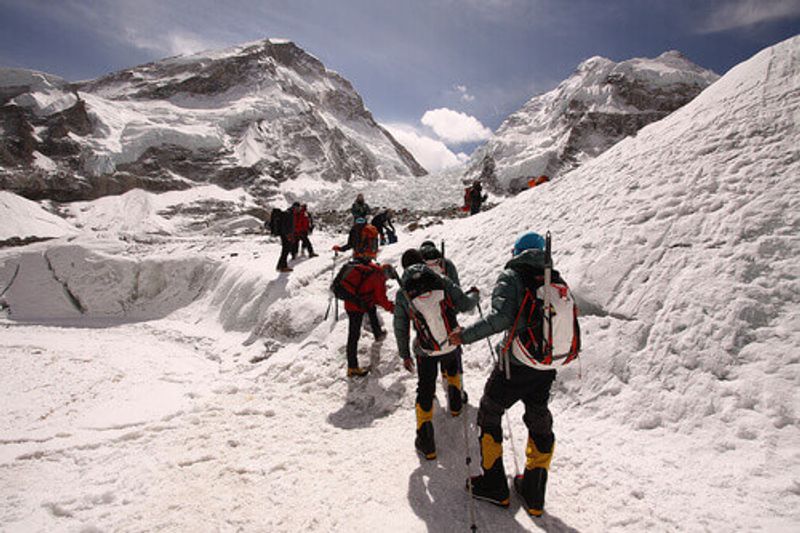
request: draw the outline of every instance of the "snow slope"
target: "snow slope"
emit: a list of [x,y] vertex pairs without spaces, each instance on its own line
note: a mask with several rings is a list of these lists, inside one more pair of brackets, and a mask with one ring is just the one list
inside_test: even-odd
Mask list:
[[23,239],[32,237],[45,238],[62,237],[76,232],[75,228],[61,218],[46,211],[37,203],[6,191],[0,191],[0,218],[3,222],[0,226],[0,241],[4,241],[15,237]]
[[[39,268],[7,289],[10,318],[0,321],[3,372],[0,385],[6,408],[0,418],[0,501],[0,524],[12,531],[77,530],[468,531],[462,421],[437,410],[434,420],[440,456],[433,463],[418,459],[413,450],[415,378],[401,370],[391,335],[383,344],[362,337],[360,359],[374,371],[363,383],[344,380],[346,321],[324,320],[332,265],[330,256],[298,261],[289,276],[274,273],[279,246],[271,237],[220,238],[191,235],[150,244],[100,241],[86,236],[72,242],[0,251],[0,290],[8,284],[15,264],[47,256],[50,269]],[[800,41],[798,37],[766,49],[730,72],[686,107],[555,182],[530,190],[490,211],[401,237],[400,244],[384,248],[380,259],[396,265],[405,246],[446,238],[447,255],[458,265],[463,282],[489,293],[517,234],[530,229],[553,231],[556,263],[580,299],[585,350],[580,362],[559,373],[552,400],[558,444],[552,466],[546,517],[532,522],[513,498],[509,511],[477,503],[478,531],[795,531],[800,525],[800,431],[798,394],[800,341],[800,209],[798,116],[800,112]],[[466,347],[465,364],[471,455],[476,458],[475,408],[492,359],[485,342]],[[67,288],[82,310],[46,320],[31,310],[26,325],[13,317],[32,290],[53,279],[39,299],[62,302]],[[522,408],[514,406],[506,432],[507,473],[523,455]],[[315,234],[311,239],[320,251],[345,237]]]

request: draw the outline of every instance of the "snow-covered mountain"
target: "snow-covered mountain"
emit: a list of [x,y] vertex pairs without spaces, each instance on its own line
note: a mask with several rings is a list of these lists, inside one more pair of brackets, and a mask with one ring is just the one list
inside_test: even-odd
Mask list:
[[[434,416],[439,456],[432,463],[418,458],[413,449],[415,376],[403,370],[391,335],[381,344],[363,336],[358,357],[373,368],[367,380],[344,380],[347,321],[324,320],[333,265],[330,256],[299,260],[289,275],[274,272],[280,245],[266,237],[218,238],[214,232],[132,241],[108,238],[140,220],[159,229],[163,221],[148,214],[186,200],[136,191],[73,206],[83,234],[66,240],[0,249],[0,302],[8,315],[0,320],[0,399],[5,407],[0,413],[0,521],[9,531],[218,530],[408,532],[469,530],[463,421],[438,408]],[[557,443],[549,478],[546,516],[532,520],[513,496],[509,510],[476,503],[478,531],[796,531],[800,522],[800,397],[800,154],[800,35],[768,48],[733,69],[687,105],[554,182],[519,194],[497,209],[414,232],[400,231],[400,243],[381,249],[381,261],[397,265],[406,247],[442,238],[465,286],[477,285],[486,300],[518,234],[530,230],[553,231],[555,263],[580,300],[584,352],[578,362],[559,372],[551,400]],[[470,395],[466,427],[474,474],[477,454],[476,409],[493,357],[484,341],[464,348],[465,385]],[[522,458],[526,433],[519,403],[503,421],[508,474]],[[40,215],[11,200],[0,205],[18,218]],[[344,236],[315,232],[311,239],[322,251]]]
[[473,153],[465,176],[470,179],[481,178],[491,187],[497,190],[516,192],[526,189],[528,178],[543,175],[554,177],[565,173],[603,152],[626,136],[633,135],[644,126],[661,119],[690,101],[719,77],[715,74],[694,64],[676,51],[669,51],[654,59],[636,58],[618,63],[599,56],[591,58],[580,64],[576,72],[552,91],[532,98],[518,111],[508,117],[488,142]]
[[70,84],[46,74],[16,69],[0,69],[0,187],[29,197],[65,200],[89,199],[139,188],[156,191],[184,189],[200,184],[216,184],[228,188],[244,186],[262,198],[275,193],[284,182],[300,178],[320,182],[398,180],[427,173],[387,131],[377,124],[350,83],[290,41],[265,40],[220,51],[172,58],[118,72],[89,82]]

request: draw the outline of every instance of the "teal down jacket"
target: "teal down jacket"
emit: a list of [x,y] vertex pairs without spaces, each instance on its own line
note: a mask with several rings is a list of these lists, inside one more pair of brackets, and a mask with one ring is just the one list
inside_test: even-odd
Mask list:
[[[409,311],[409,304],[402,292],[398,291],[396,296],[393,323],[394,331],[400,357],[404,359],[411,357],[410,344],[410,333],[411,317]],[[446,295],[450,298],[457,312],[463,312],[471,310],[478,304],[478,293],[465,294],[460,288],[447,277],[440,276],[444,283]],[[430,270],[427,266],[420,264],[410,265],[405,271],[401,280],[404,286],[408,281],[413,273],[422,269]],[[425,354],[415,341],[414,346],[414,355],[421,356]]]
[[[515,320],[525,294],[525,286],[519,274],[510,267],[519,264],[525,264],[540,269],[544,269],[545,255],[543,251],[534,249],[525,251],[508,262],[504,270],[499,276],[492,293],[491,310],[481,319],[463,329],[461,337],[464,344],[470,344],[495,334],[511,329]],[[516,363],[515,358],[511,358],[512,363]]]

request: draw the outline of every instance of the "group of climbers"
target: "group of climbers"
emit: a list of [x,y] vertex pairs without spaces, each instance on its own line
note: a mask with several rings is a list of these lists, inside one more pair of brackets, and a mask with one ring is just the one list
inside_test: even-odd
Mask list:
[[474,215],[480,212],[482,205],[488,198],[488,194],[483,193],[482,185],[480,181],[475,181],[470,187],[465,188],[464,201],[464,206],[461,208],[465,211],[469,211],[470,215]]
[[[463,347],[499,333],[504,333],[493,369],[486,382],[477,415],[482,474],[469,479],[467,485],[473,497],[504,507],[508,507],[510,493],[503,460],[502,417],[511,406],[521,400],[525,408],[523,419],[528,431],[525,471],[514,478],[513,485],[530,515],[539,517],[543,512],[547,479],[555,443],[552,415],[548,407],[551,387],[556,376],[556,368],[573,360],[580,350],[580,335],[577,319],[577,308],[566,284],[552,265],[549,241],[533,231],[522,235],[514,244],[511,260],[507,262],[492,291],[490,311],[468,326],[459,326],[458,314],[479,307],[479,289],[462,290],[456,265],[431,241],[424,241],[420,247],[406,250],[401,257],[402,277],[389,265],[381,265],[376,261],[382,233],[366,220],[371,211],[360,194],[351,210],[354,222],[345,245],[332,247],[336,253],[352,250],[353,257],[338,272],[332,284],[333,294],[344,301],[348,318],[347,361],[347,378],[364,378],[370,369],[359,365],[357,350],[365,313],[368,318],[375,341],[382,342],[387,335],[379,320],[377,305],[393,315],[393,327],[398,351],[405,369],[417,373],[415,449],[427,460],[437,457],[433,418],[437,376],[440,370],[446,390],[448,412],[453,417],[462,416],[466,401],[463,385]],[[393,302],[387,296],[387,280],[396,279],[400,286]],[[412,343],[410,329],[416,334]]]
[[278,208],[273,209],[267,225],[271,234],[280,238],[281,244],[281,251],[276,268],[279,272],[290,272],[294,270],[288,266],[289,254],[294,261],[301,252],[306,252],[310,258],[317,256],[309,239],[309,235],[313,232],[314,226],[312,216],[305,205],[295,201],[286,211]]

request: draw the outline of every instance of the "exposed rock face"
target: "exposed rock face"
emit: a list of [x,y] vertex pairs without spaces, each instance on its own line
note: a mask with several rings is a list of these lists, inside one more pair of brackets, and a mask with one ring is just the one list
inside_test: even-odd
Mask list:
[[280,192],[281,184],[304,176],[325,181],[395,179],[427,174],[410,153],[376,122],[350,83],[292,43],[266,40],[216,52],[172,58],[117,72],[85,83],[71,84],[49,75],[16,69],[0,69],[0,187],[29,197],[65,200],[90,199],[139,187],[157,191],[187,188],[199,183],[215,183],[227,188],[244,187],[266,198]]
[[627,136],[633,135],[644,126],[661,119],[687,103],[718,78],[713,72],[700,68],[673,50],[653,59],[633,59],[618,63],[599,57],[591,58],[580,65],[575,74],[548,93],[532,98],[517,112],[508,117],[490,140],[472,156],[465,178],[474,180],[484,173],[489,160],[495,164],[486,184],[495,191],[515,193],[526,188],[528,179],[543,174],[553,178],[600,154]]

